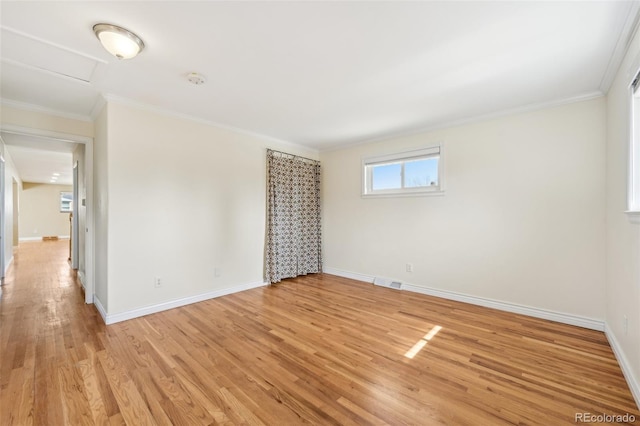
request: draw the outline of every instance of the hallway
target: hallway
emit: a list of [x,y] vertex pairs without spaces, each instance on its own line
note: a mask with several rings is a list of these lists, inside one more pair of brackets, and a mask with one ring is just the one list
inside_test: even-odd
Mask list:
[[94,306],[84,304],[83,293],[67,260],[69,240],[21,243],[5,279],[0,304],[0,346],[1,350],[0,377],[0,424],[64,424],[68,414],[79,408],[64,404],[75,399],[62,398],[64,394],[71,396],[77,389],[82,391],[80,371],[95,360],[95,353],[103,348],[98,335],[104,333],[105,327]]

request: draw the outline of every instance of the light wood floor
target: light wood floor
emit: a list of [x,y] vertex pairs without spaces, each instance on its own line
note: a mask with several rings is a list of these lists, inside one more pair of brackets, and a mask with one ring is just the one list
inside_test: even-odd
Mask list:
[[640,424],[640,415],[603,333],[396,290],[386,289],[329,275],[320,275],[286,281],[276,286],[255,289],[105,327],[93,305],[84,305],[82,293],[67,263],[67,245],[63,242],[22,243],[7,277],[0,303],[0,425],[161,424],[192,425],[208,424],[289,425],[441,424],[460,425],[538,424],[545,425],[575,424],[576,413],[620,415],[630,412]]

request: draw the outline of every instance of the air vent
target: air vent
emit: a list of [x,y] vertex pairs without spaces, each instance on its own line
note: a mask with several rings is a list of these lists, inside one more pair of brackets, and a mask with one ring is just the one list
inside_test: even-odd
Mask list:
[[375,277],[373,282],[374,284],[375,285],[389,288],[401,290],[402,286],[402,282],[396,281],[392,279],[380,277]]

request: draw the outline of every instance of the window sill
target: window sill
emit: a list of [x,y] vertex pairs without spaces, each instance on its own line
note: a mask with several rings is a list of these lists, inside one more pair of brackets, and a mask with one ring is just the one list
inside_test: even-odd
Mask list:
[[630,223],[636,224],[640,224],[640,210],[627,210],[629,211],[625,211],[625,213]]
[[362,198],[386,198],[407,197],[444,196],[445,192],[441,190],[436,191],[418,191],[396,192],[383,192],[366,194],[362,194]]

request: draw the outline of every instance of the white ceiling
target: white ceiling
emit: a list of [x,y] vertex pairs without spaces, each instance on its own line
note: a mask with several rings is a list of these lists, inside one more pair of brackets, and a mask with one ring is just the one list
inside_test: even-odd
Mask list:
[[[521,108],[558,103],[606,93],[637,22],[638,2],[619,1],[372,1],[256,1],[194,2],[160,1],[115,2],[1,1],[0,95],[4,103],[26,104],[89,120],[101,96],[112,96],[248,132],[321,150],[419,131]],[[147,46],[137,59],[119,61],[103,50],[91,29],[98,22],[113,23],[135,31]],[[188,83],[186,75],[194,70],[206,76],[207,83],[197,86]]]
[[[70,185],[73,183],[72,166],[72,153],[78,144],[72,142],[56,140],[48,138],[12,133],[2,131],[0,135],[6,146],[23,182]],[[55,177],[55,182],[50,181]]]

